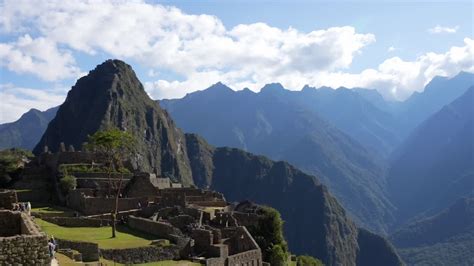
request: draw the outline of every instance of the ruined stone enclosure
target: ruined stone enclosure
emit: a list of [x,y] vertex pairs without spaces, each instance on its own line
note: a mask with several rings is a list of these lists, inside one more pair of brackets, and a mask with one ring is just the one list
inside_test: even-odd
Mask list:
[[31,217],[24,213],[17,212],[6,210],[0,210],[0,265],[45,265],[49,264],[50,260],[48,251],[47,236],[41,232],[33,221]]

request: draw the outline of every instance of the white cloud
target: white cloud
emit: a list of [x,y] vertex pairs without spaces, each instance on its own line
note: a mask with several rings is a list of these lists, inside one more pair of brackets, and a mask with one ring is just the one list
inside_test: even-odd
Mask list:
[[389,52],[393,52],[397,50],[394,46],[390,46],[387,50]]
[[10,70],[19,73],[27,73],[35,75],[40,78],[47,81],[55,81],[55,80],[79,76],[80,70],[75,65],[75,60],[70,52],[59,50],[55,42],[43,37],[33,39],[29,34],[18,37],[17,41],[8,43],[0,43],[0,66],[5,67]]
[[[187,78],[215,72],[225,73],[229,72],[273,76],[290,71],[305,73],[317,71],[328,71],[347,68],[351,65],[353,58],[360,53],[362,48],[375,41],[374,35],[356,32],[353,27],[336,27],[304,33],[292,28],[284,30],[270,26],[264,23],[242,24],[228,30],[216,16],[202,15],[189,15],[176,8],[138,1],[114,1],[74,2],[58,0],[52,1],[42,1],[6,0],[4,6],[3,14],[0,23],[0,29],[7,33],[36,31],[51,44],[92,55],[100,53],[127,60],[132,60],[150,67],[165,69]],[[63,68],[74,64],[69,60],[62,63],[63,72],[70,73]],[[19,66],[15,65],[11,69],[23,70]],[[65,76],[57,73],[57,78]],[[43,78],[55,78],[51,75]]]
[[367,69],[357,74],[341,73],[343,72],[322,73],[314,80],[313,86],[326,86],[337,87],[341,86],[350,87],[363,87],[374,88],[387,98],[393,99],[404,100],[415,91],[421,91],[428,82],[435,76],[442,76],[451,77],[457,74],[461,71],[474,72],[474,40],[469,38],[464,38],[464,45],[459,47],[455,46],[450,48],[446,53],[436,53],[430,52],[420,56],[413,61],[406,61],[398,57],[393,57],[386,60],[379,65],[377,69]]
[[[247,87],[257,92],[265,83],[279,82],[289,89],[300,89],[306,84],[313,86],[326,86],[367,87],[376,88],[387,98],[404,99],[415,90],[420,90],[435,75],[454,76],[459,70],[473,71],[473,39],[465,38],[463,46],[450,48],[446,53],[427,53],[410,62],[394,56],[384,61],[376,68],[363,70],[359,73],[347,73],[354,59],[367,46],[375,41],[374,34],[357,32],[355,28],[348,26],[301,32],[294,28],[280,29],[263,23],[243,24],[227,29],[218,17],[207,15],[189,15],[176,8],[140,1],[74,1],[4,0],[0,20],[0,30],[6,33],[20,36],[16,42],[0,44],[0,56],[3,66],[13,71],[34,74],[46,80],[55,80],[80,74],[72,54],[84,53],[91,55],[109,56],[132,61],[148,68],[147,76],[157,80],[144,83],[148,93],[155,98],[183,97],[188,92],[206,88],[217,81],[221,81],[236,89]],[[456,31],[458,27],[450,28],[438,26],[433,31],[445,32]],[[389,47],[388,52],[395,51],[396,47]]]
[[456,33],[459,28],[459,26],[449,27],[437,25],[435,27],[428,29],[428,32],[432,34],[450,33]]
[[65,95],[65,89],[49,90],[44,90],[28,88],[17,87],[12,84],[0,84],[0,97],[1,101],[0,108],[0,123],[12,122],[16,120],[24,113],[33,108],[43,111],[51,107],[59,105],[64,101]]

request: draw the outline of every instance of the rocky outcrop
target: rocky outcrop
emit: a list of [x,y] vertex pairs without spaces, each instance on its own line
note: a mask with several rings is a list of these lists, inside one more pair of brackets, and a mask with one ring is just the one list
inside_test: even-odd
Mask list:
[[[275,208],[280,212],[284,223],[285,235],[291,251],[297,254],[309,254],[320,259],[327,265],[375,265],[379,262],[384,262],[384,265],[401,265],[402,263],[394,249],[384,238],[366,231],[359,233],[359,229],[348,217],[345,211],[337,201],[315,177],[304,173],[285,162],[274,162],[262,156],[256,156],[238,149],[224,148],[213,148],[197,135],[187,134],[188,155],[191,159],[191,164],[196,183],[224,193],[227,200],[234,201],[246,199]],[[374,250],[379,250],[379,256],[371,257],[367,255]]]
[[137,167],[144,171],[153,171],[161,175],[168,176],[189,185],[192,183],[191,172],[186,153],[184,135],[175,125],[167,113],[148,97],[142,85],[129,65],[119,60],[108,60],[93,70],[86,76],[79,79],[69,92],[65,101],[60,107],[55,117],[50,123],[44,134],[34,150],[35,155],[41,153],[44,146],[48,146],[51,151],[57,151],[61,142],[65,143],[66,147],[72,145],[77,148],[81,147],[88,137],[98,130],[114,127],[130,132],[135,136],[138,153],[137,162]]

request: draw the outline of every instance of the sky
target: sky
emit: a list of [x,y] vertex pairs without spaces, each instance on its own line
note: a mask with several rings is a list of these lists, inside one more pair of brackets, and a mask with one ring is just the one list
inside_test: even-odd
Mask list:
[[236,90],[247,88],[257,92],[267,83],[279,82],[288,90],[301,90],[304,85],[338,87],[361,87],[378,90],[387,100],[405,100],[415,91],[421,91],[435,75],[451,77],[462,71],[474,72],[473,1],[252,1],[248,0],[232,1],[124,1],[106,0],[84,1],[52,0],[0,0],[0,123],[14,121],[31,108],[42,110],[61,104],[75,81],[106,59],[117,58],[131,64],[152,99],[179,98],[193,91],[202,90],[219,81]]

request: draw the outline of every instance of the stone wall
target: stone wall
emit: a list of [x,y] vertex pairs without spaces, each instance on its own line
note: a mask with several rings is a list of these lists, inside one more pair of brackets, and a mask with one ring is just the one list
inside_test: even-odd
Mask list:
[[152,262],[167,260],[179,259],[179,250],[175,247],[171,246],[167,247],[148,246],[146,247],[133,248],[119,249],[100,249],[101,254],[105,259],[112,260],[115,262],[127,264],[138,264]]
[[0,211],[0,237],[5,237],[17,235],[21,234],[21,214],[22,213],[18,212]]
[[262,256],[261,251],[262,250],[258,249],[256,250],[252,250],[244,252],[229,256],[227,259],[227,265],[252,265],[261,266],[262,264]]
[[157,237],[172,240],[175,238],[170,235],[182,235],[182,232],[178,229],[167,223],[157,221],[153,221],[149,219],[142,218],[133,216],[129,216],[128,221],[128,226],[133,229],[157,236]]
[[216,210],[214,220],[213,218],[212,223],[221,227],[237,226],[238,225],[237,220],[233,217],[231,213],[227,212],[221,212],[217,211]]
[[184,230],[188,224],[196,223],[196,220],[191,216],[183,214],[184,215],[180,215],[173,217],[169,218],[168,221],[175,227],[181,229],[179,230]]
[[209,266],[223,266],[227,264],[225,264],[226,260],[225,258],[209,258],[207,259],[206,260],[206,264],[204,265]]
[[[0,221],[7,219],[11,221],[16,221],[19,225],[19,231],[16,230],[16,225],[14,230],[20,233],[15,235],[6,237],[0,237],[0,265],[46,265],[50,263],[49,252],[48,253],[47,239],[46,235],[41,232],[30,216],[23,213],[7,211],[0,211]],[[12,215],[16,218],[11,219],[7,218],[8,215]]]
[[[67,203],[68,207],[76,210],[86,215],[103,214],[112,212],[115,208],[115,198],[95,197],[89,196],[92,190],[85,189],[83,190],[75,190],[69,193]],[[124,211],[136,209],[138,208],[138,203],[144,206],[148,199],[146,198],[119,198],[118,211]]]
[[159,194],[158,189],[158,182],[156,176],[153,174],[145,173],[141,173],[135,175],[127,185],[125,189],[125,194],[128,197],[145,197],[143,196],[155,197]]
[[188,203],[190,203],[198,206],[207,207],[224,207],[228,205],[228,203],[224,201],[216,200],[209,200],[207,201],[192,201]]
[[81,253],[82,255],[82,260],[86,262],[94,261],[98,261],[99,259],[99,251],[98,244],[94,243],[75,241],[60,239],[56,239],[58,243],[58,248],[63,249],[72,249],[77,251]]
[[252,250],[260,249],[258,245],[246,228],[242,226],[237,227],[225,228],[221,230],[223,239],[228,239],[223,242],[229,246],[229,254],[232,255]]
[[0,189],[0,209],[6,209],[10,210],[13,209],[13,205],[18,202],[17,197],[16,191],[14,190],[4,190]]
[[254,226],[258,225],[258,224],[260,217],[258,214],[253,213],[233,212],[232,215],[236,220],[239,226]]
[[108,219],[101,219],[82,217],[43,217],[42,219],[48,222],[53,223],[60,226],[71,227],[96,227],[109,226],[110,224],[110,220]]
[[201,254],[199,253],[207,254],[211,245],[213,244],[213,234],[211,230],[201,229],[194,229],[192,232],[192,238],[194,241],[194,249],[196,253]]

